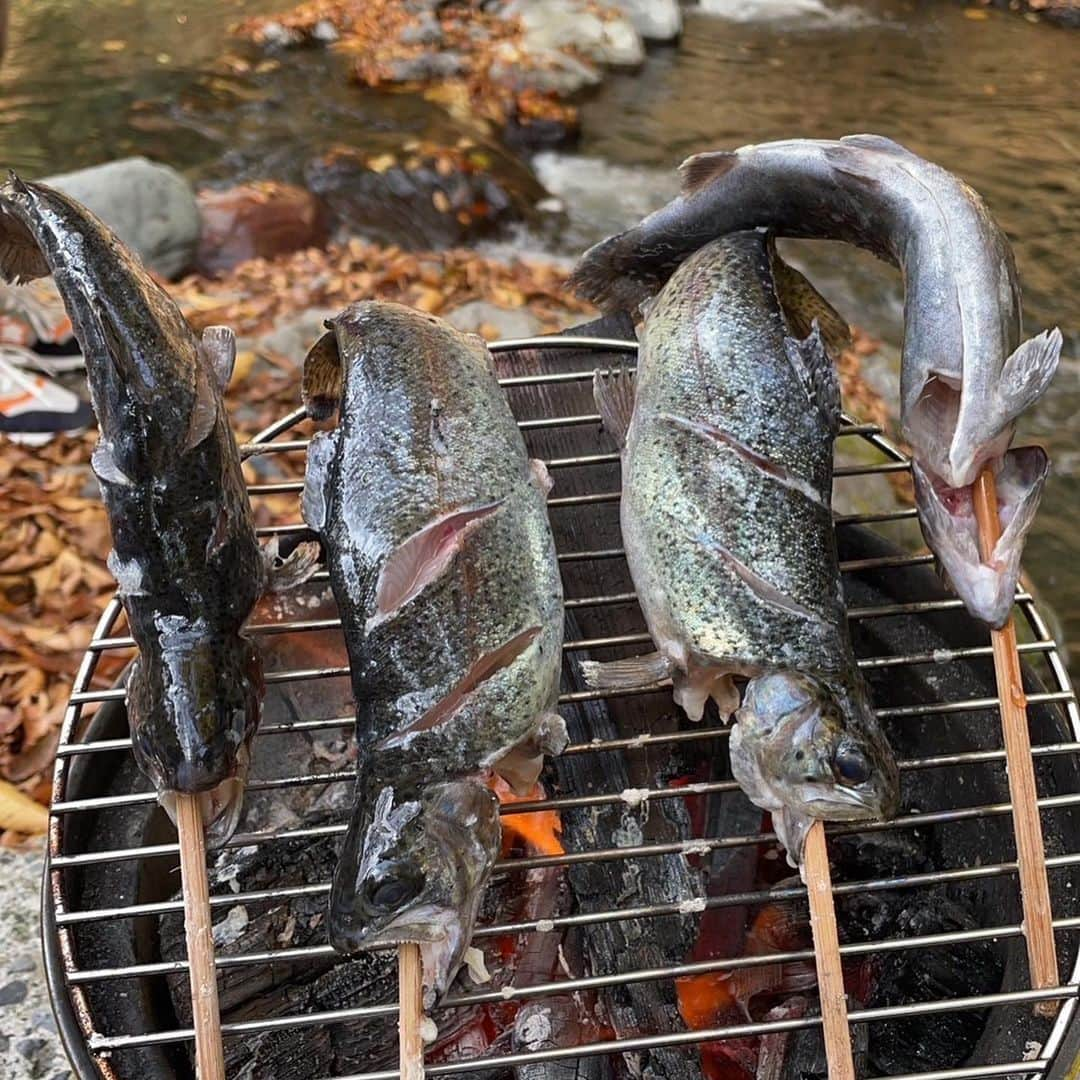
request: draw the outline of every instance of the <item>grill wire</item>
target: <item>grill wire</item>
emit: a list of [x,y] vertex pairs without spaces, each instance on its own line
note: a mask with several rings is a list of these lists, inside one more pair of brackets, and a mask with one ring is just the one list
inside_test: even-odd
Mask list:
[[[86,985],[187,971],[186,961],[172,961],[93,969],[79,967],[70,927],[182,911],[180,900],[81,910],[70,903],[64,872],[71,868],[177,854],[175,842],[96,851],[66,851],[64,827],[76,815],[155,802],[152,793],[93,798],[67,798],[72,761],[83,756],[130,750],[130,739],[80,740],[85,706],[124,699],[124,690],[90,688],[102,653],[134,649],[131,637],[112,634],[123,609],[115,597],[104,611],[78,671],[62,727],[55,770],[44,897],[47,952],[54,955],[51,985],[58,1011],[75,1017],[86,1047],[105,1077],[112,1052],[193,1040],[191,1028],[134,1032],[102,1030],[83,991]],[[1020,990],[956,999],[852,1010],[851,1023],[966,1009],[1023,1005],[1050,998],[1063,1000],[1062,1008],[1038,1057],[1021,1061],[1025,1047],[1017,1047],[1014,1061],[907,1074],[925,1080],[1044,1075],[1073,1016],[1080,991],[1080,960],[1071,956],[1069,982],[1055,991]],[[507,1053],[429,1066],[431,1076],[606,1053],[623,1053],[810,1027],[821,1022],[812,1017],[609,1040],[530,1053]],[[1030,703],[1057,703],[1065,712],[1074,740],[1034,747],[1037,757],[1080,754],[1080,714],[1062,656],[1032,596],[1021,589],[1015,598],[1026,638],[1020,650],[1026,662],[1036,663],[1047,692],[1028,695]],[[805,950],[557,980],[518,991],[478,991],[452,996],[447,1005],[518,1001],[621,984],[814,958]],[[1001,862],[834,885],[836,895],[1015,876],[1016,862]],[[480,928],[478,938],[570,926],[676,914],[679,904],[633,906]],[[874,424],[858,424],[845,417],[838,441],[858,439],[872,447],[878,462],[836,467],[836,480],[907,471],[910,464]],[[1015,923],[946,934],[852,944],[840,948],[845,957],[931,947],[938,944],[1018,938],[1022,927]],[[380,1005],[222,1024],[225,1037],[396,1014],[396,1005]],[[677,844],[651,844],[508,860],[513,869],[557,866],[586,861],[631,859],[683,849]],[[699,729],[571,745],[566,754],[726,739],[727,731],[704,725]],[[975,818],[997,818],[1000,829],[1011,830],[1009,802],[912,814],[878,828],[907,829]],[[299,409],[264,430],[240,450],[245,457],[306,452],[308,439],[285,438],[305,417]],[[491,343],[492,353],[556,347],[632,354],[637,343],[600,338],[542,337]],[[947,663],[992,655],[988,639],[984,646],[860,659],[863,670]],[[987,724],[996,724],[997,698],[988,697],[879,709],[878,716],[893,718],[984,711]],[[551,507],[617,503],[618,491],[558,497],[558,469],[613,464],[616,453],[601,453],[546,461],[556,481]],[[329,881],[211,896],[212,908],[328,894]],[[331,955],[329,944],[218,957],[218,967],[253,966]],[[959,609],[958,600],[945,599],[848,609],[851,621]],[[239,848],[287,838],[309,838],[344,833],[345,824],[235,834],[224,847]],[[993,749],[916,758],[901,762],[901,771],[1004,761],[1004,750]],[[516,803],[503,808],[505,815],[617,802],[620,792]],[[352,769],[251,782],[252,791],[351,782],[356,773]],[[252,636],[332,630],[341,624],[333,618],[256,623],[248,628]],[[352,716],[264,725],[255,737],[336,729],[349,730]],[[566,641],[564,651],[581,658],[594,649],[647,644],[647,633]],[[843,572],[904,568],[931,562],[930,555],[914,554],[843,562]],[[500,379],[505,388],[591,381],[592,369]],[[268,685],[346,676],[347,667],[323,667],[269,672]],[[522,432],[600,424],[596,413],[520,420]],[[805,896],[801,888],[710,897],[707,908]],[[915,516],[911,508],[836,515],[837,524],[904,523]],[[567,609],[636,602],[632,592],[567,599]],[[694,851],[756,843],[766,837],[757,835],[694,840]],[[252,498],[301,492],[301,481],[251,484]],[[623,558],[621,550],[559,551],[560,562]],[[1080,806],[1080,791],[1040,799],[1041,810]],[[308,532],[300,521],[258,529],[264,538]],[[1080,850],[1049,857],[1050,870],[1080,866]],[[686,787],[650,788],[649,800],[685,797]],[[331,1078],[335,1080],[396,1080],[396,1070]],[[560,704],[615,696],[608,692],[563,693]],[[695,795],[734,789],[733,781],[694,785]],[[1080,929],[1080,917],[1056,917],[1057,932]],[[631,693],[654,692],[671,684],[660,683]],[[830,835],[856,828],[830,828]]]

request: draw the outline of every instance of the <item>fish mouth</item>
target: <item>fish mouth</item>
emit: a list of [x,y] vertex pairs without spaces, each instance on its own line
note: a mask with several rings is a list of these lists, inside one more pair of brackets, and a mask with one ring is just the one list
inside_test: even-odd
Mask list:
[[978,524],[975,514],[973,484],[955,488],[919,461],[912,462],[916,501],[923,536],[940,563],[945,576],[970,613],[994,628],[1002,626],[1008,619],[1020,574],[1020,562],[1026,538],[1035,516],[1049,468],[1048,456],[1040,446],[1012,448],[988,466],[995,471],[1001,533],[988,560],[981,557]]
[[832,788],[805,792],[800,799],[801,811],[811,817],[833,821],[869,820],[887,817],[884,802],[879,792],[872,790],[863,790],[837,785]]
[[[210,789],[194,793],[198,801],[208,843],[222,843],[228,840],[236,830],[242,812],[250,762],[250,754],[246,746],[241,746],[237,753],[235,772]],[[158,801],[175,826],[177,821],[176,808],[176,790],[165,790],[158,793]]]
[[420,946],[422,964],[425,1007],[431,1007],[446,991],[461,962],[466,943],[461,917],[449,907],[429,903],[412,908],[399,914],[384,926],[371,930],[338,932],[334,934],[333,947],[341,953],[364,952],[411,943]]

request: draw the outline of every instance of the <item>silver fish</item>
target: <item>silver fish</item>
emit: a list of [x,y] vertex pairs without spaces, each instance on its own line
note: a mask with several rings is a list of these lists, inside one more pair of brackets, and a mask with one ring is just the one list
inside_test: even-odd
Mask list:
[[498,803],[481,778],[491,769],[521,792],[532,788],[546,752],[561,751],[566,728],[555,710],[561,665],[562,589],[545,503],[550,482],[542,463],[530,461],[483,342],[436,319],[393,303],[362,302],[344,309],[309,355],[304,386],[311,411],[326,414],[341,400],[338,427],[315,437],[310,447],[303,503],[305,519],[322,538],[349,653],[355,695],[360,762],[355,806],[333,885],[329,931],[335,948],[348,952],[407,941],[420,941],[429,998],[444,992],[468,945],[482,890],[499,849]]
[[[1045,453],[1038,447],[1009,450],[1018,416],[1044,393],[1058,365],[1063,338],[1056,328],[1021,343],[1020,291],[1010,244],[978,194],[958,178],[885,137],[858,134],[839,140],[790,140],[696,155],[682,164],[683,194],[630,230],[601,242],[584,255],[572,278],[580,294],[606,308],[633,307],[658,290],[683,258],[715,237],[742,229],[766,227],[783,236],[845,240],[899,266],[905,283],[905,328],[901,382],[902,432],[913,449],[919,519],[927,541],[971,613],[996,627],[1007,619],[1019,574],[1022,549],[1049,469]],[[981,560],[970,487],[986,466],[998,473],[1002,535],[988,561]]]
[[[596,377],[597,401],[607,428],[625,434],[621,520],[627,560],[657,654],[585,667],[588,680],[598,686],[634,685],[671,675],[676,701],[696,721],[711,697],[724,717],[737,716],[730,745],[733,773],[752,801],[773,813],[779,838],[796,861],[812,819],[855,820],[890,816],[898,802],[898,770],[859,675],[847,629],[831,510],[833,441],[839,422],[839,389],[816,319],[807,338],[793,338],[774,284],[775,252],[762,234],[742,233],[706,244],[680,266],[646,313],[633,386],[627,377]],[[831,323],[838,318],[805,280],[794,305],[805,319],[810,295]],[[750,677],[741,707],[733,676]]]

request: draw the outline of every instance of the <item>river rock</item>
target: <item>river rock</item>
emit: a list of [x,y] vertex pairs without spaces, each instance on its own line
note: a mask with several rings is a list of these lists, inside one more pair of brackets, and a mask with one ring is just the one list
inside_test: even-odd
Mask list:
[[672,41],[680,36],[682,28],[681,10],[677,0],[608,0],[628,17],[642,38],[649,41]]
[[636,67],[644,61],[644,48],[641,37],[630,20],[618,13],[604,20],[592,12],[585,0],[531,0],[527,3],[517,0],[506,10],[519,16],[523,31],[522,48],[529,53],[540,53],[572,47],[592,60],[614,67]]
[[188,181],[176,170],[140,157],[133,157],[47,178],[46,182],[81,202],[113,229],[122,241],[140,255],[146,266],[166,277],[176,277],[191,264],[200,235],[200,217],[194,192]]
[[509,309],[481,299],[467,302],[444,313],[445,320],[461,331],[478,334],[487,339],[508,339],[534,336],[542,332],[543,326],[539,318],[527,309]]
[[508,223],[526,216],[535,202],[546,194],[526,165],[501,149],[470,144],[447,147],[426,145],[409,149],[408,144],[398,152],[370,155],[359,149],[338,147],[308,163],[305,169],[305,185],[325,201],[338,227],[376,241],[416,249],[441,248],[465,243],[479,236],[492,234]]
[[494,57],[489,72],[490,78],[516,89],[532,88],[564,97],[569,96],[586,87],[598,85],[602,80],[596,67],[569,53],[558,50],[538,50],[529,54],[530,64],[522,66],[520,49],[504,41],[494,51]]
[[195,267],[200,273],[214,275],[252,258],[268,258],[300,249],[324,246],[328,238],[327,216],[321,202],[311,192],[283,183],[264,181],[241,185],[223,190],[202,190],[197,197],[203,224]]

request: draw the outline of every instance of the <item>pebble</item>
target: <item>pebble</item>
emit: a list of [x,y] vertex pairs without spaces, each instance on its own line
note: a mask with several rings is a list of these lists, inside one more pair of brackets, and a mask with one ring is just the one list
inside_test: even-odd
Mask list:
[[25,982],[21,980],[15,980],[5,985],[0,987],[0,1006],[7,1006],[19,1003],[25,1000],[27,996],[27,986]]

